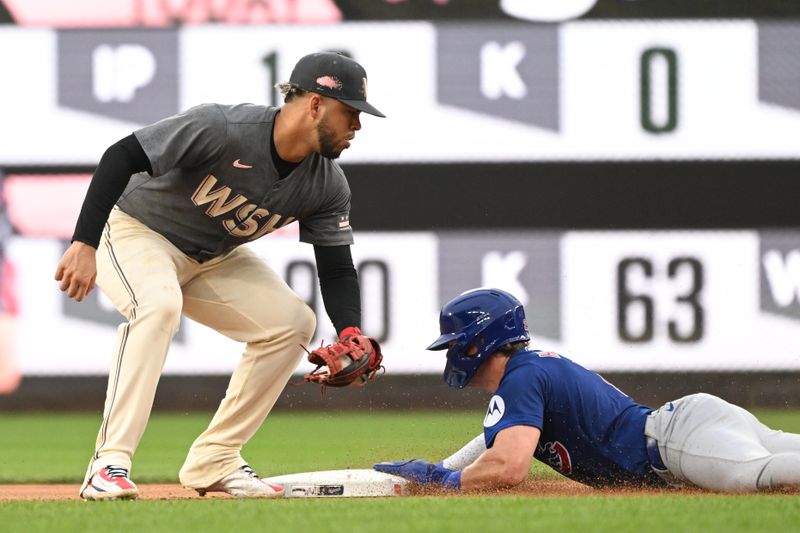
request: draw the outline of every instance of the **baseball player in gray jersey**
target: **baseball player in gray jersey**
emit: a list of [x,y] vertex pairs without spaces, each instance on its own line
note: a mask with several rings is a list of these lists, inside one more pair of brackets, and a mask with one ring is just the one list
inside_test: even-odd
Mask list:
[[199,492],[220,491],[240,497],[272,497],[282,495],[282,488],[263,482],[240,455],[241,448],[257,431],[296,367],[315,330],[315,314],[267,265],[242,245],[298,220],[301,240],[313,245],[325,308],[343,342],[362,338],[359,286],[350,251],[353,238],[349,223],[350,191],[343,172],[334,160],[348,147],[361,126],[360,111],[383,117],[366,99],[366,72],[356,61],[335,53],[316,53],[299,59],[288,82],[280,85],[286,103],[280,108],[251,105],[201,105],[143,128],[111,146],[101,158],[84,201],[72,242],[60,261],[55,276],[69,297],[81,302],[97,283],[127,321],[120,326],[112,359],[103,420],[80,494],[83,499],[136,498],[139,490],[130,478],[131,460],[146,425],[165,358],[182,314],[247,345],[220,405],[208,428],[194,441],[179,475],[182,484]]

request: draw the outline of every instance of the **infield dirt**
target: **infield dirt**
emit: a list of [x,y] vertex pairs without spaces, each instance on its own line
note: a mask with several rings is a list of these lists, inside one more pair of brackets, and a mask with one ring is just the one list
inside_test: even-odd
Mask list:
[[[669,489],[594,489],[569,480],[532,480],[512,489],[497,492],[498,495],[512,495],[538,497],[561,496],[620,496],[651,495],[677,492]],[[0,484],[0,501],[70,500],[78,500],[79,484]],[[226,494],[214,493],[201,497],[195,491],[184,488],[177,484],[139,484],[141,500],[170,500],[232,498]],[[411,489],[414,495],[439,495],[452,494],[444,491],[424,491]],[[693,493],[702,494],[700,490],[680,489],[681,494]]]

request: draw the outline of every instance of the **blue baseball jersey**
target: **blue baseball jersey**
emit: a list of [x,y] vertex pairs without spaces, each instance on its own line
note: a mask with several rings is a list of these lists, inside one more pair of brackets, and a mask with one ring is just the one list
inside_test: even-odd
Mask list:
[[484,434],[487,447],[491,447],[497,434],[505,428],[522,425],[536,427],[542,432],[534,457],[570,478],[591,486],[628,485],[665,485],[652,471],[647,458],[644,428],[646,417],[653,409],[637,403],[603,378],[557,353],[526,349],[517,352],[510,357],[498,389],[490,401],[484,424]]

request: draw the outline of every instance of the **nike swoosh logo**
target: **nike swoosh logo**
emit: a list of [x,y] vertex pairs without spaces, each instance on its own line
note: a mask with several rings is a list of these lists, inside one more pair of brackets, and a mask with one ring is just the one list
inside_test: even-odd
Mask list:
[[250,169],[254,167],[251,165],[247,165],[240,162],[240,159],[237,159],[237,160],[233,162],[233,166],[237,168],[248,169]]

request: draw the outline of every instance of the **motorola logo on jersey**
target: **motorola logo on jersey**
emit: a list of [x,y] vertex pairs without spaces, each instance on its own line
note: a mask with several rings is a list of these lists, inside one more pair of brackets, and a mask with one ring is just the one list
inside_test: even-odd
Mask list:
[[570,475],[572,472],[571,458],[568,450],[563,444],[558,441],[539,443],[537,446],[537,455],[541,460],[560,472],[565,475]]
[[179,96],[178,33],[174,30],[143,32],[136,30],[73,30],[57,32],[58,52],[58,102],[60,106],[141,124],[150,123],[178,112]]
[[488,428],[493,426],[501,420],[505,411],[505,404],[503,398],[498,395],[494,395],[490,400],[483,426]]
[[216,218],[231,213],[233,217],[222,220],[222,224],[228,233],[233,236],[253,240],[278,229],[294,221],[294,217],[287,217],[277,213],[271,213],[266,209],[248,201],[245,196],[238,194],[231,198],[232,191],[230,187],[224,185],[214,189],[218,179],[210,173],[200,184],[191,197],[193,203],[199,207],[210,204],[205,212],[210,218]]

